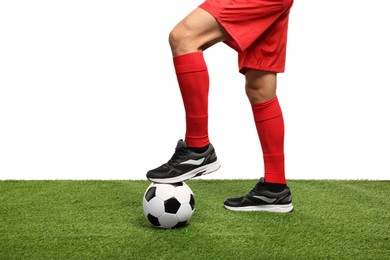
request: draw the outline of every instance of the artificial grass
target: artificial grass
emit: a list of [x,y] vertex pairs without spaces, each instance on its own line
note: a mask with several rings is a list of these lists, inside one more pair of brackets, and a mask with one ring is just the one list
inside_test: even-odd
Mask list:
[[224,198],[245,194],[255,184],[255,180],[191,180],[186,182],[194,192],[196,201],[196,210],[189,224],[183,228],[171,230],[156,229],[151,226],[143,215],[142,197],[149,184],[149,181],[0,181],[0,259],[262,259],[390,259],[390,181],[304,181],[296,180],[288,182],[293,195],[294,212],[287,214],[258,212],[231,212],[223,208]]

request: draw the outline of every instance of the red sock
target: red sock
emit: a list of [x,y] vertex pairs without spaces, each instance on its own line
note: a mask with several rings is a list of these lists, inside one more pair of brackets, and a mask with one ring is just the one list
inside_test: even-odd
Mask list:
[[209,77],[207,68],[202,52],[196,52],[178,56],[173,59],[177,77],[186,113],[186,128],[185,141],[189,147],[202,147],[209,144],[208,131],[208,103],[209,81]]
[[265,175],[264,173],[265,182],[273,183],[286,184],[284,161],[284,123],[281,109],[277,97],[263,103],[252,105],[253,112],[257,130],[263,151]]

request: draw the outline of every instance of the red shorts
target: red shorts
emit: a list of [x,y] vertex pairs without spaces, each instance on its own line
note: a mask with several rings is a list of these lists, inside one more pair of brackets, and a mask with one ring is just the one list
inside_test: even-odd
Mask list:
[[200,7],[211,14],[226,30],[230,34],[231,38],[224,42],[238,52],[238,60],[240,73],[244,73],[247,68],[255,69],[274,72],[284,72],[285,67],[288,21],[288,16],[294,0],[206,0]]

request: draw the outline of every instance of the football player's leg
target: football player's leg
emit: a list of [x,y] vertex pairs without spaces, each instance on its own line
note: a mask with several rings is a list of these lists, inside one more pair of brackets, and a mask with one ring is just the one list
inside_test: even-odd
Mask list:
[[284,138],[284,125],[282,113],[276,95],[276,73],[250,69],[245,70],[246,84],[246,92],[252,107],[254,118],[264,157],[265,181],[263,177],[251,191],[244,196],[237,198],[231,198],[224,201],[226,209],[242,211],[253,211],[288,212],[293,210],[290,188],[286,184],[284,169],[284,152],[283,148]]
[[282,112],[276,95],[276,73],[257,70],[252,69],[248,69],[245,74],[246,82],[246,92],[250,102],[251,102],[256,127],[263,151],[265,175],[264,173],[265,183],[286,184],[284,161],[284,124]]
[[285,66],[288,20],[289,12],[292,2],[280,10],[280,15],[262,35],[247,50],[239,55],[240,72],[245,73],[246,83],[246,92],[251,103],[255,122],[263,153],[264,158],[265,180],[265,184],[270,190],[277,191],[285,189],[286,181],[285,177],[284,144],[284,122],[282,112],[276,95],[277,73],[283,73]]
[[207,67],[202,52],[207,48],[220,41],[226,40],[229,36],[212,15],[200,8],[198,8],[193,11],[174,27],[169,36],[169,41],[172,51],[175,69],[186,113],[186,129],[185,140],[189,148],[206,149],[210,142],[208,135],[208,107],[209,77]]
[[147,176],[151,181],[169,183],[178,182],[215,171],[220,167],[213,147],[210,143],[208,136],[208,102],[209,78],[206,64],[202,52],[207,48],[220,41],[227,39],[229,36],[212,16],[207,12],[199,8],[197,8],[175,26],[169,36],[169,41],[172,51],[175,69],[186,113],[186,125],[185,142],[179,141],[174,154],[168,162],[159,167],[148,172]]

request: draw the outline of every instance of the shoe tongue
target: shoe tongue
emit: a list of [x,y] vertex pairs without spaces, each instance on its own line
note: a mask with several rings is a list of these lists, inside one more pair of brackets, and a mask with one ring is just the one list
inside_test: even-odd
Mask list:
[[256,185],[256,186],[260,188],[261,187],[265,187],[266,186],[264,177],[261,177]]
[[260,190],[264,189],[265,185],[265,182],[263,177],[261,177],[258,182],[254,187],[248,194],[249,195],[257,194]]
[[176,149],[187,148],[187,144],[182,140],[179,140],[177,144]]

